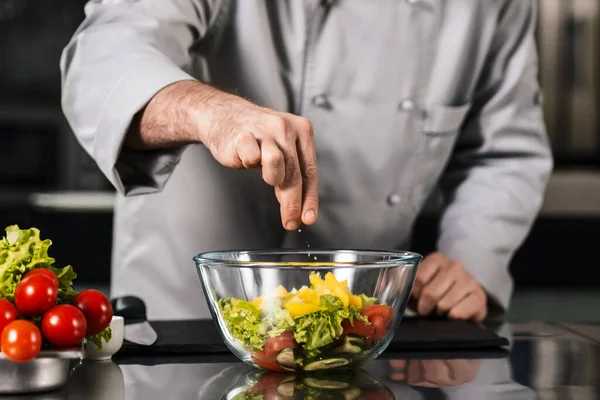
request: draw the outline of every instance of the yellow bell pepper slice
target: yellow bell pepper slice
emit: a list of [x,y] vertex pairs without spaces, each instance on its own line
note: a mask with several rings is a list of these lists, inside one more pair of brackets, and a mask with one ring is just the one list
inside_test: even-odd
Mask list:
[[318,311],[321,309],[318,305],[304,302],[300,299],[296,297],[296,298],[289,301],[285,303],[284,308],[289,312],[291,317],[295,318]]
[[349,296],[331,272],[328,272],[325,277],[325,283],[327,287],[331,294],[337,297],[342,301],[344,308],[348,308],[349,302]]
[[353,306],[362,307],[362,301],[360,297],[352,294],[349,294],[349,305]]
[[321,277],[316,273],[311,273],[309,277],[310,284],[315,288],[323,287],[325,284],[325,283]]
[[260,296],[254,300],[249,303],[253,305],[253,306],[260,310],[262,306],[264,299],[264,298],[262,295]]
[[289,293],[288,292],[282,285],[279,285],[273,292],[273,296],[276,297],[284,297],[288,296]]
[[308,300],[312,298],[313,297],[314,291],[306,286],[302,286],[297,292],[296,295],[303,300]]

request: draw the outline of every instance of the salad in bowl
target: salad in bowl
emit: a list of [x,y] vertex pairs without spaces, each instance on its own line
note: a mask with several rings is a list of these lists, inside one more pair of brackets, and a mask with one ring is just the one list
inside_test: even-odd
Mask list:
[[377,357],[387,346],[405,308],[414,280],[420,256],[412,253],[349,252],[354,257],[345,257],[349,261],[339,260],[339,252],[323,251],[316,252],[322,260],[309,262],[293,261],[299,253],[280,251],[275,259],[269,258],[273,253],[247,252],[245,258],[256,258],[252,261],[218,260],[201,255],[196,258],[199,273],[214,319],[227,346],[243,361],[266,370],[282,372],[311,372],[354,367]]

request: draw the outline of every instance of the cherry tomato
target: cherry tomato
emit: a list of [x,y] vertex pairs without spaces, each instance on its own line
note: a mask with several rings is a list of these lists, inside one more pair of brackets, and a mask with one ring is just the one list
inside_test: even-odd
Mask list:
[[58,294],[58,289],[54,285],[51,279],[45,276],[39,275],[24,278],[17,286],[15,290],[15,303],[18,310],[21,314],[28,316],[42,316],[48,310],[54,306],[56,302]]
[[382,339],[386,336],[387,331],[385,327],[383,318],[381,315],[377,314],[370,318],[370,321],[373,326],[375,331],[373,336],[373,340],[377,341]]
[[57,347],[62,348],[74,347],[79,345],[85,337],[87,329],[87,324],[84,314],[77,308],[71,305],[59,305],[49,310],[44,316],[42,323],[42,331],[46,339],[52,344]]
[[268,357],[268,359],[275,359],[276,355],[282,350],[288,348],[295,348],[297,344],[294,339],[292,331],[285,331],[279,336],[268,339],[264,347],[264,350]]
[[0,299],[0,334],[6,326],[17,318],[18,313],[14,305],[8,300],[4,299]]
[[251,359],[259,366],[263,368],[271,371],[280,372],[285,372],[285,370],[278,366],[275,361],[274,359],[265,359],[266,355],[264,352],[259,352],[255,354],[257,355],[251,355]]
[[378,315],[382,317],[384,327],[387,327],[391,322],[393,318],[393,313],[394,311],[392,307],[377,304],[373,304],[365,307],[361,310],[361,315],[366,316],[370,321],[373,316]]
[[375,391],[370,392],[366,393],[366,395],[365,399],[368,400],[388,400],[392,398],[389,393],[386,392],[382,390],[379,390],[375,389]]
[[274,388],[276,392],[277,386],[289,375],[283,374],[273,374],[267,372],[262,375],[258,381],[253,387],[248,390],[249,393],[255,392],[272,391]]
[[375,328],[372,324],[368,324],[361,320],[354,320],[352,323],[348,320],[344,320],[342,323],[343,331],[344,335],[353,334],[363,337],[367,342],[371,341],[375,333]]
[[80,309],[83,313],[86,319],[87,325],[87,331],[86,335],[89,336],[99,333],[109,326],[113,316],[113,310],[109,300],[102,292],[95,290],[85,290],[76,295],[71,304]]
[[282,381],[290,375],[278,373],[269,373],[269,372],[262,375],[257,383],[253,387],[249,389],[247,393],[261,393],[265,400],[286,400],[287,398],[280,395],[277,388]]
[[40,353],[42,342],[42,337],[40,331],[36,325],[31,322],[24,320],[16,320],[7,325],[2,332],[1,339],[1,350],[10,361],[17,362],[26,362],[36,357]]
[[38,275],[44,276],[48,278],[52,281],[54,286],[58,289],[60,285],[58,278],[54,272],[48,269],[44,268],[37,268],[27,273],[23,279]]

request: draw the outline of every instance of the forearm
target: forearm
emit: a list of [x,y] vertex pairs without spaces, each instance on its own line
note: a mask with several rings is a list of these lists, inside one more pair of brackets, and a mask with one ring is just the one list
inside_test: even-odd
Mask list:
[[227,96],[234,97],[198,81],[187,80],[174,83],[164,88],[157,93],[142,110],[136,114],[129,129],[124,143],[125,147],[135,149],[154,149],[178,147],[190,144],[201,143],[202,139],[210,128],[211,122],[214,118],[214,108],[226,101]]

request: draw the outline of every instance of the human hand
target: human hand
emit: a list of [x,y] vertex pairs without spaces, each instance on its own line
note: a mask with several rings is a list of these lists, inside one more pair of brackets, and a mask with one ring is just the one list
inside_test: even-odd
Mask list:
[[275,192],[280,205],[282,224],[288,230],[296,230],[301,223],[309,225],[316,222],[318,207],[318,179],[316,153],[312,125],[308,119],[290,114],[261,107],[238,97],[220,92],[219,99],[213,101],[214,105],[207,124],[200,123],[201,141],[209,149],[216,160],[226,167],[238,169],[249,169],[260,168],[264,181],[275,188]]
[[201,143],[209,149],[216,160],[226,167],[238,169],[260,169],[265,182],[274,187],[281,210],[282,225],[289,230],[296,230],[302,222],[308,225],[316,223],[318,208],[318,182],[316,153],[312,125],[306,118],[261,107],[242,98],[219,90],[204,83],[193,80],[184,80],[167,86],[154,95],[150,101],[133,119],[124,143],[125,147],[137,149],[151,149],[175,147],[190,144]]
[[473,381],[477,375],[478,368],[481,360],[451,359],[449,360],[390,360],[389,364],[392,370],[389,378],[393,381],[406,381],[407,385],[436,388],[440,387],[457,386]]
[[420,315],[427,316],[436,310],[438,314],[447,314],[449,318],[454,319],[473,320],[477,322],[483,321],[487,315],[487,294],[481,286],[460,262],[448,259],[442,253],[432,253],[423,259],[419,267],[411,296],[415,311]]

